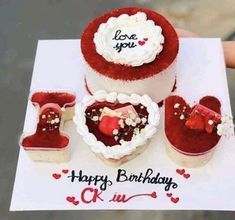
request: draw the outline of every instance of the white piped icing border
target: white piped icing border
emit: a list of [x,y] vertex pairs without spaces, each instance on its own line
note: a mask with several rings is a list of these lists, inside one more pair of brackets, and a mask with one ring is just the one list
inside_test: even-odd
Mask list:
[[[75,105],[75,112],[74,121],[77,126],[77,132],[82,135],[85,143],[89,145],[94,153],[98,154],[102,154],[105,158],[110,159],[119,159],[134,152],[137,148],[147,143],[148,139],[152,138],[152,136],[156,133],[159,123],[160,119],[160,115],[158,105],[147,95],[140,96],[136,94],[128,95],[120,93],[113,92],[109,93],[103,90],[99,90],[92,96],[88,96],[84,97],[81,103]],[[132,141],[125,141],[121,144],[110,147],[105,145],[103,142],[97,140],[95,136],[89,132],[86,122],[85,112],[88,107],[97,101],[102,102],[106,101],[114,103],[116,101],[120,103],[130,103],[133,105],[143,104],[146,108],[148,113],[148,124],[141,130],[140,134],[133,136]]]
[[131,66],[140,66],[146,63],[149,63],[155,60],[156,56],[163,50],[164,37],[162,34],[162,28],[154,23],[154,21],[147,19],[147,15],[142,12],[138,12],[133,15],[123,14],[117,17],[110,17],[106,23],[101,23],[97,31],[94,35],[94,41],[96,48],[97,53],[104,57],[108,62],[113,62],[113,63]]

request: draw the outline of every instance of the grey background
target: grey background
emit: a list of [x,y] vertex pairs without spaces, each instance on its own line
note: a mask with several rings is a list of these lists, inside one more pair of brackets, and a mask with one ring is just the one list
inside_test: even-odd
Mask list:
[[[161,0],[157,1],[145,0],[134,0],[130,1],[124,0],[42,0],[0,0],[0,95],[1,99],[0,108],[0,213],[0,220],[15,219],[23,220],[32,219],[79,219],[136,219],[180,219],[184,218],[191,219],[234,219],[235,215],[233,212],[189,211],[64,211],[36,212],[9,212],[10,201],[18,155],[18,150],[17,142],[22,130],[35,54],[38,39],[69,39],[80,38],[81,32],[89,21],[99,15],[108,10],[119,7],[136,5],[148,7],[156,10],[165,15],[175,26],[185,28],[195,32],[202,36],[221,37],[224,39],[235,31],[235,7],[234,0],[200,0],[196,1],[192,0]],[[233,113],[235,110],[235,75],[234,70],[227,69]]]

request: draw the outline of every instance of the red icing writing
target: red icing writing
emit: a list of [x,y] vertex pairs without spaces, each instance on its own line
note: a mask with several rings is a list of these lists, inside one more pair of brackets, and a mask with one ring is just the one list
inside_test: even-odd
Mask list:
[[153,198],[157,198],[157,196],[156,192],[152,192],[151,194],[143,193],[145,194],[136,194],[128,197],[124,194],[119,194],[115,193],[112,199],[108,201],[111,202],[125,203],[132,199],[136,197],[145,196],[147,196]]
[[100,191],[96,188],[94,189],[90,187],[88,187],[84,189],[81,193],[81,198],[82,202],[88,204],[92,202],[96,203],[99,198],[100,201],[104,201],[103,200],[100,196],[102,193],[103,192],[98,192]]

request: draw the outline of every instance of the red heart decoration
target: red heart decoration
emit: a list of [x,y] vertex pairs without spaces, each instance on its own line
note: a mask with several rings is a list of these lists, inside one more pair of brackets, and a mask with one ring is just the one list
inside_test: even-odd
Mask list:
[[61,178],[61,174],[53,173],[52,176],[54,179],[60,179]]
[[183,177],[187,179],[190,177],[190,174],[184,174]]
[[[184,114],[185,118],[189,118],[189,116],[193,110],[194,106],[191,108],[182,97],[178,96],[169,96],[165,101],[165,133],[167,138],[172,145],[177,149],[183,152],[188,153],[200,153],[208,151],[216,145],[220,139],[220,136],[214,131],[210,134],[205,131],[198,131],[188,128],[185,124],[185,120],[180,120],[180,114],[175,115],[175,111],[183,111],[184,109]],[[221,106],[220,101],[216,98],[212,96],[204,96],[198,103],[214,111],[220,115],[220,110]],[[174,107],[177,102],[180,106],[176,110]]]
[[79,201],[73,201],[73,205],[77,206],[79,203]]
[[72,203],[73,202],[75,201],[75,197],[73,196],[67,196],[66,199],[67,201]]
[[108,136],[114,136],[113,131],[113,130],[117,129],[118,131],[120,128],[119,122],[120,118],[118,117],[113,117],[105,115],[106,116],[103,116],[99,124],[99,131],[104,134]]
[[145,41],[138,41],[138,43],[141,47],[142,46],[145,44]]
[[174,197],[176,198],[172,197],[171,196],[171,201],[174,203],[178,203],[179,199],[179,197]]
[[180,169],[176,169],[176,172],[181,175],[183,175],[185,173],[185,169],[181,169],[180,171]]
[[157,198],[157,193],[156,192],[152,192],[150,196],[153,198]]
[[144,41],[148,41],[148,38],[143,38]]
[[64,169],[61,171],[65,174],[67,174],[69,170],[68,169]]
[[166,193],[167,197],[172,197],[172,193]]

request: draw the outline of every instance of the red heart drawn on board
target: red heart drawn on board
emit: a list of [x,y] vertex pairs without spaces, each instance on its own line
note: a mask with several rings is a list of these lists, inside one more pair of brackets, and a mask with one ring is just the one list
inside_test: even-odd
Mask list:
[[73,196],[67,196],[66,199],[68,202],[73,203],[75,201],[75,197]]
[[141,47],[142,46],[145,44],[145,41],[138,41],[138,43]]
[[148,38],[143,38],[144,41],[148,41]]
[[150,196],[153,198],[157,198],[157,193],[156,192],[152,192]]
[[68,169],[64,169],[61,171],[65,174],[67,174],[69,170]]
[[60,179],[61,178],[61,174],[53,173],[52,176],[54,179]]
[[171,196],[171,201],[174,203],[178,203],[179,199],[179,197],[174,197],[176,198],[172,197]]
[[190,177],[190,174],[183,174],[183,177],[187,179]]
[[73,203],[72,201],[73,205],[77,206],[79,203],[79,201],[73,201]]
[[185,169],[176,169],[176,172],[181,175],[183,175],[185,173]]
[[172,197],[172,193],[166,193],[167,197]]

